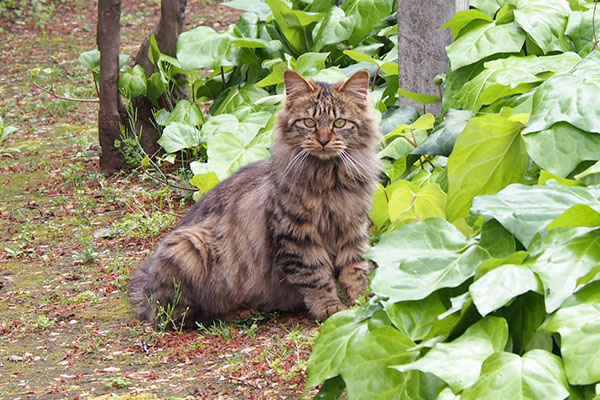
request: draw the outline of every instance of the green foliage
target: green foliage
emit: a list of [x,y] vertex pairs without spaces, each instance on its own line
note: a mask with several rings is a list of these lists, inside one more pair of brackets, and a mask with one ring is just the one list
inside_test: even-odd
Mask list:
[[[373,246],[364,256],[378,264],[370,283],[375,296],[367,303],[331,317],[324,324],[308,363],[308,387],[324,383],[318,398],[338,399],[345,385],[349,399],[596,399],[600,375],[598,367],[598,312],[600,301],[600,191],[599,112],[598,108],[600,53],[593,49],[592,4],[576,1],[470,1],[474,9],[458,13],[444,27],[452,29],[455,42],[446,48],[452,66],[445,79],[443,101],[444,119],[424,125],[414,117],[384,127],[385,141],[380,154],[387,180],[376,188],[371,213]],[[373,65],[368,56],[345,51],[352,59]]]

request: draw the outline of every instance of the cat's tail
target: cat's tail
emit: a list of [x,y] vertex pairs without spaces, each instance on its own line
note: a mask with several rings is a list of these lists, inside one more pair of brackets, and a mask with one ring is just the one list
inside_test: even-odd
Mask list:
[[[145,260],[130,276],[128,286],[129,296],[133,311],[140,319],[157,322],[161,319],[167,318],[172,321],[187,318],[189,323],[194,323],[190,318],[202,322],[207,318],[206,304],[201,304],[200,294],[205,287],[209,272],[212,237],[211,231],[195,226],[179,227],[167,236],[159,245],[154,255]],[[165,315],[166,310],[170,310],[169,315]]]

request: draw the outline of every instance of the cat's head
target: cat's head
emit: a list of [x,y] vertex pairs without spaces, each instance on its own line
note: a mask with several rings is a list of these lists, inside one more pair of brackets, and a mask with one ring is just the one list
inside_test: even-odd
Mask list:
[[294,71],[286,70],[284,74],[286,99],[284,109],[279,117],[279,128],[280,140],[293,147],[297,146],[307,151],[313,156],[323,159],[335,158],[340,152],[350,150],[358,150],[368,147],[372,147],[378,133],[373,127],[373,118],[370,111],[368,94],[369,76],[368,72],[363,70],[357,72],[345,81],[335,84],[324,83],[307,80]]

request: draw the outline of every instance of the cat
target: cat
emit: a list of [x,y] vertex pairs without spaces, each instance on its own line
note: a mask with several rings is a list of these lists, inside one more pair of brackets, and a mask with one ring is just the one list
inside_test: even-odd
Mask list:
[[189,210],[175,229],[160,242],[156,250],[129,278],[128,289],[133,310],[140,318],[158,323],[168,306],[171,321],[185,320],[185,326],[217,320],[245,319],[257,312],[288,311],[306,308],[314,318],[322,320],[347,307],[338,296],[337,284],[349,304],[366,291],[369,264],[361,256],[368,248],[369,213],[372,194],[380,173],[379,161],[374,150],[382,137],[370,108],[368,92],[369,74],[362,69],[343,82],[330,84],[307,80],[294,71],[286,70],[284,74],[285,98],[282,110],[278,113],[271,158],[248,165],[217,185]]

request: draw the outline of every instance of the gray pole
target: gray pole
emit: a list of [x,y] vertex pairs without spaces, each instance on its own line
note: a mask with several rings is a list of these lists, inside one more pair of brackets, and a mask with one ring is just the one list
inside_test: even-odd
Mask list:
[[[438,28],[450,19],[456,11],[468,9],[468,0],[424,0],[418,1],[398,0],[398,40],[399,62],[399,87],[410,92],[438,95],[438,89],[434,83],[434,77],[438,74],[446,72],[449,66],[449,62],[444,49],[452,40],[451,30]],[[423,107],[420,103],[406,98],[400,97],[400,104],[413,106],[421,111]],[[427,106],[427,111],[439,115],[441,108],[441,103]]]

